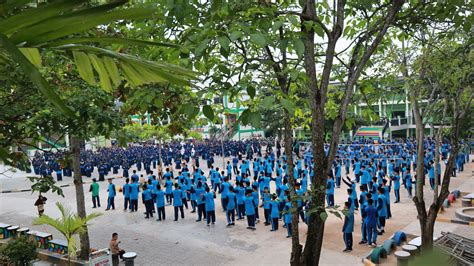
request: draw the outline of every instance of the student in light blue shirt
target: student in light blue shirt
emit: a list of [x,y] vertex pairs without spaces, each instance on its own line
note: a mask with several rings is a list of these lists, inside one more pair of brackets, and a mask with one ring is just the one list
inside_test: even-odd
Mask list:
[[207,219],[206,222],[207,226],[210,226],[210,223],[215,224],[215,209],[214,196],[214,192],[211,192],[209,188],[210,187],[206,187],[204,197],[206,211],[206,215]]
[[237,180],[236,185],[236,189],[235,187],[237,202],[237,216],[238,216],[237,220],[240,220],[244,218],[245,214],[245,205],[244,201],[245,193],[245,189],[243,186],[242,182],[238,182]]
[[284,222],[287,229],[287,238],[293,237],[292,236],[292,215],[291,210],[292,206],[291,203],[290,196],[288,196],[285,202],[284,209],[285,214],[284,215]]
[[326,188],[326,195],[327,205],[330,207],[334,206],[334,180],[332,176],[329,176],[327,181]]
[[182,191],[177,183],[174,184],[175,189],[172,192],[173,197],[174,217],[174,221],[178,221],[178,210],[181,214],[181,219],[184,219],[184,212],[182,198]]
[[271,196],[272,199],[270,203],[271,216],[271,220],[272,228],[270,231],[274,231],[278,230],[278,220],[280,216],[279,207],[279,203],[275,194]]
[[153,217],[153,201],[151,191],[146,184],[143,185],[142,196],[142,200],[145,206],[146,212],[146,217],[144,218],[148,219],[151,217]]
[[251,189],[247,189],[245,193],[245,197],[243,199],[245,207],[245,210],[247,218],[248,225],[247,229],[254,230],[256,230],[255,225],[255,208],[257,207],[254,202],[254,199],[252,195],[252,191]]
[[139,187],[138,182],[132,181],[129,188],[130,192],[130,196],[131,212],[136,212],[138,208]]
[[385,231],[384,230],[387,214],[387,204],[386,199],[384,193],[384,188],[380,187],[379,186],[378,191],[377,207],[378,221],[378,226],[380,229],[378,234],[382,235]]
[[162,191],[161,186],[159,183],[156,187],[156,204],[158,217],[157,221],[165,220],[165,194],[163,190]]
[[126,182],[123,187],[122,191],[124,196],[124,211],[128,210],[126,209],[131,209],[132,205],[130,201],[130,189],[129,178],[126,178],[125,182]]
[[224,212],[225,211],[227,210],[227,206],[228,202],[229,201],[228,196],[230,185],[228,181],[228,177],[226,177],[225,176],[224,181],[221,185],[220,191],[221,193],[221,204]]
[[395,171],[393,177],[392,175],[391,179],[393,183],[394,188],[395,202],[393,203],[399,203],[400,201],[400,191],[399,193],[400,187],[400,179],[399,172],[397,171]]
[[198,217],[196,221],[196,222],[200,222],[203,218],[206,219],[206,214],[205,203],[204,199],[205,189],[204,189],[201,181],[198,181],[197,186],[195,190],[197,204],[198,210]]
[[407,169],[404,174],[404,180],[405,186],[407,190],[408,194],[411,199],[412,196],[412,179],[411,175],[409,171],[411,170]]
[[265,220],[264,224],[265,226],[270,225],[270,218],[271,204],[270,206],[271,196],[268,187],[265,187],[264,190],[262,198],[264,210],[264,214]]
[[108,191],[108,201],[106,211],[110,209],[115,210],[114,197],[115,199],[116,191],[115,186],[112,182],[112,178],[109,178],[108,181],[109,183],[107,191]]
[[231,166],[230,161],[228,161],[227,164],[226,168],[227,172],[227,175],[228,179],[231,179],[232,175],[232,164]]
[[228,222],[227,226],[231,226],[235,225],[235,211],[237,203],[236,195],[234,192],[234,191],[233,187],[229,187],[229,191],[227,194],[227,200],[228,198],[226,209],[226,214],[227,222]]
[[173,189],[173,183],[170,178],[171,177],[166,177],[165,186],[165,193],[168,205],[170,205],[172,204],[173,196],[172,187]]
[[256,223],[259,223],[259,213],[258,209],[259,203],[259,198],[258,187],[256,186],[253,187],[252,196],[254,201],[255,207],[255,213]]
[[353,239],[352,235],[354,227],[354,216],[353,209],[349,206],[353,205],[349,202],[345,202],[344,210],[346,211],[346,214],[344,218],[344,222],[342,230],[343,234],[343,239],[345,243],[345,248],[342,252],[348,252],[352,251]]

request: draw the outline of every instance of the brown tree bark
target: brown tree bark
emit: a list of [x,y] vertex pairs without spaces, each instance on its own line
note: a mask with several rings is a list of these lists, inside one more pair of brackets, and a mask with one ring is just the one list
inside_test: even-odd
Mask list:
[[[324,148],[325,105],[327,101],[327,92],[330,80],[335,54],[335,49],[337,42],[343,31],[345,15],[344,10],[347,1],[338,0],[335,9],[335,18],[332,31],[325,27],[316,15],[315,0],[307,0],[302,17],[302,22],[309,21],[315,22],[322,27],[328,38],[325,61],[319,86],[316,73],[315,60],[314,29],[302,27],[302,31],[305,38],[304,43],[304,66],[307,77],[311,100],[312,118],[312,141],[314,164],[314,175],[312,181],[312,195],[310,208],[314,211],[310,216],[306,241],[303,253],[300,262],[304,265],[318,265],[323,241],[325,220],[321,219],[321,213],[325,212],[325,188],[329,171],[336,154],[340,135],[345,119],[346,111],[352,97],[356,83],[365,66],[385,35],[389,27],[393,24],[396,15],[403,4],[405,0],[393,0],[386,16],[382,18],[374,29],[369,31],[357,41],[351,58],[343,101],[333,127],[328,156],[325,155]],[[371,36],[376,36],[367,47],[363,45]]]
[[[82,140],[75,136],[71,136],[70,141],[70,150],[72,155],[73,175],[74,182],[76,194],[76,200],[78,216],[84,218],[87,216],[85,206],[85,202],[83,184],[80,168],[80,152]],[[80,234],[80,253],[79,257],[84,260],[88,260],[89,258],[90,243],[89,238],[87,226],[84,233]]]

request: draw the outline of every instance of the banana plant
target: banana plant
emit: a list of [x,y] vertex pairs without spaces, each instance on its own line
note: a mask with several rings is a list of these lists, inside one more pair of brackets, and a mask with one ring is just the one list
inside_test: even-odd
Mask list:
[[100,46],[106,46],[112,44],[137,45],[152,45],[172,47],[179,47],[173,44],[121,38],[99,37],[88,37],[83,33],[100,25],[106,25],[117,20],[134,20],[152,18],[155,14],[152,8],[118,8],[128,2],[123,0],[92,6],[85,0],[62,0],[39,5],[35,1],[8,0],[0,2],[0,61],[9,59],[15,61],[44,95],[58,108],[67,115],[74,116],[74,110],[64,104],[61,99],[41,75],[38,68],[41,64],[41,50],[70,51],[75,61],[81,77],[87,82],[94,85],[98,84],[107,91],[111,91],[123,81],[127,82],[130,86],[137,86],[148,83],[165,82],[188,85],[195,75],[192,71],[166,62],[149,61],[141,58],[117,52]]
[[68,259],[72,259],[76,257],[77,251],[77,245],[76,241],[75,236],[80,234],[84,232],[86,228],[88,223],[93,219],[98,217],[103,214],[97,213],[93,213],[88,215],[84,218],[80,218],[77,214],[72,213],[69,209],[65,208],[60,202],[57,202],[56,205],[59,210],[61,215],[60,218],[55,219],[47,215],[43,215],[33,221],[33,225],[48,225],[54,228],[58,231],[65,237],[68,244]]
[[[151,61],[135,56],[129,55],[109,49],[110,45],[143,46],[159,46],[180,48],[175,44],[123,38],[91,36],[90,30],[117,21],[126,21],[152,18],[157,16],[153,8],[122,8],[129,1],[117,0],[108,2],[100,1],[98,5],[91,5],[89,0],[61,0],[39,4],[35,1],[29,0],[2,0],[0,4],[0,64],[4,64],[8,60],[17,63],[37,89],[57,108],[70,117],[78,116],[75,109],[66,105],[53,87],[45,80],[40,71],[42,60],[41,56],[45,51],[63,53],[71,57],[74,61],[81,78],[91,85],[98,85],[103,89],[111,93],[119,85],[134,87],[149,83],[171,83],[183,85],[190,85],[191,80],[196,79],[196,74],[192,71],[163,61]],[[14,161],[9,154],[8,147],[0,147],[0,159],[4,162]]]

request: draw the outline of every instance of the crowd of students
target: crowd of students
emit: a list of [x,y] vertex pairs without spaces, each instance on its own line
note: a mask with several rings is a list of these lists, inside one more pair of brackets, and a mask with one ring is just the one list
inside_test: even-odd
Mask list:
[[[124,210],[137,213],[140,198],[145,208],[145,219],[157,217],[157,221],[164,221],[166,217],[166,205],[173,206],[174,221],[185,218],[185,209],[190,211],[198,223],[204,220],[207,227],[216,222],[216,200],[219,200],[227,221],[227,227],[232,227],[236,221],[246,220],[248,230],[256,230],[256,224],[262,221],[264,225],[271,226],[271,231],[277,231],[281,222],[287,230],[287,237],[291,237],[292,213],[297,212],[301,220],[307,224],[310,203],[307,198],[313,174],[313,161],[310,148],[300,144],[295,150],[293,173],[295,184],[297,208],[293,209],[289,189],[289,173],[285,154],[281,152],[281,143],[250,140],[243,142],[224,142],[224,151],[226,158],[224,170],[216,166],[214,158],[222,148],[222,143],[173,143],[159,147],[155,146],[103,149],[98,151],[99,156],[107,158],[107,154],[122,154],[123,156],[113,157],[137,164],[129,178],[127,168],[122,166],[126,184],[120,189],[124,199]],[[386,220],[391,218],[390,204],[400,202],[400,187],[404,187],[409,198],[416,185],[416,175],[411,175],[416,172],[417,165],[416,142],[408,139],[375,144],[362,141],[340,145],[328,176],[326,191],[327,206],[334,206],[334,192],[344,183],[347,187],[347,199],[344,203],[344,211],[343,238],[346,245],[345,251],[352,251],[355,212],[358,211],[362,220],[361,230],[362,238],[359,244],[377,245],[377,236],[384,233]],[[434,142],[428,138],[424,141],[425,151],[423,162],[432,188],[441,175],[441,164],[434,165]],[[91,162],[98,170],[101,178],[100,165],[107,164],[107,169],[114,168],[115,162],[89,160],[92,152],[87,152],[81,158],[83,166]],[[458,171],[463,171],[464,164],[469,158],[469,152],[464,145],[456,159],[456,167],[452,174]],[[106,210],[115,209],[114,199],[119,191],[109,178],[107,206]],[[99,186],[95,178],[91,188],[94,208],[100,207],[99,196]],[[452,147],[447,143],[443,143],[440,148],[441,160],[446,162]],[[208,170],[206,174],[199,163],[200,159],[207,161]],[[438,167],[438,177],[434,176],[434,167]],[[143,167],[145,175],[138,176]],[[352,171],[354,178],[348,177]]]

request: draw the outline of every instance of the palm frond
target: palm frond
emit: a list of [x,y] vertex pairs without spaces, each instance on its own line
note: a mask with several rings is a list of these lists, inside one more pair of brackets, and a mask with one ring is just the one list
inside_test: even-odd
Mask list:
[[[92,84],[96,80],[90,75],[91,65],[98,74],[103,89],[110,92],[111,84],[115,85],[119,84],[119,78],[118,74],[121,69],[122,78],[134,86],[151,83],[161,83],[166,82],[183,85],[190,85],[190,80],[196,79],[197,73],[185,68],[159,61],[150,61],[129,55],[120,53],[106,49],[84,45],[71,44],[50,48],[52,49],[72,51],[75,56],[77,68],[82,78]],[[88,62],[85,58],[86,54],[89,58]]]
[[42,77],[39,71],[25,56],[4,34],[0,33],[0,45],[11,57],[15,61],[16,61],[30,79],[38,88],[51,102],[53,104],[65,114],[71,117],[74,115],[74,112],[67,106],[65,104],[56,93],[49,85],[46,80]]
[[99,213],[93,213],[89,215],[84,218],[79,217],[78,215],[73,213],[63,205],[57,201],[56,205],[60,212],[61,216],[60,218],[54,219],[46,215],[43,215],[33,221],[33,224],[40,225],[48,225],[54,228],[60,232],[66,239],[68,243],[68,253],[71,258],[75,258],[77,251],[77,244],[74,236],[79,234],[84,233],[88,222],[93,219],[103,214]]

